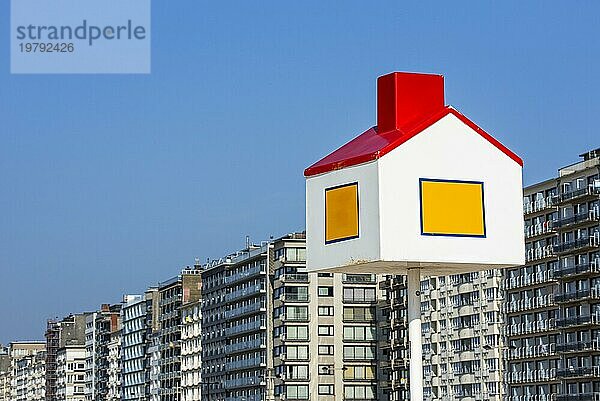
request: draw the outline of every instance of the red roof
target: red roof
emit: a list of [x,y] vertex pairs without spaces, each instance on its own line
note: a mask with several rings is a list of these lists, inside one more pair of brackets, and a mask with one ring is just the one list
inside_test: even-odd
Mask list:
[[[380,133],[377,126],[368,130],[306,169],[304,173],[306,177],[324,173],[375,160],[381,157],[423,131],[447,115],[452,114],[520,165],[523,165],[522,159],[466,117],[454,109],[448,106],[439,107],[440,89],[443,103],[443,79],[437,75],[402,73],[394,73],[378,78],[378,116],[379,126],[384,122],[387,126],[391,120],[392,128]],[[405,106],[398,98],[407,98],[412,96],[416,93],[415,80],[421,86],[424,80],[431,79],[433,91],[433,95],[438,95],[436,100],[437,104],[433,108],[429,105],[420,106],[422,112],[420,116],[413,112],[410,119],[403,118],[402,111]],[[388,107],[391,102],[397,103],[392,108]],[[382,99],[381,93],[388,97]],[[391,92],[388,86],[392,86]],[[383,93],[386,89],[388,94]],[[437,89],[433,88],[438,85]]]

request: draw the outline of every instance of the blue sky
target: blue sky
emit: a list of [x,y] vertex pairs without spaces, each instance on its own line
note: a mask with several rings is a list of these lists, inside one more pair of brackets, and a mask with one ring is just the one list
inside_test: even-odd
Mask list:
[[375,123],[375,77],[394,70],[442,73],[446,79],[446,100],[524,158],[526,184],[552,176],[560,166],[576,161],[578,154],[600,145],[594,119],[600,112],[600,44],[598,40],[599,2],[478,2],[411,4],[400,2],[207,2],[183,0],[177,2],[153,1],[152,75],[9,75],[8,0],[0,5],[0,151],[0,341],[42,338],[46,318],[97,308],[103,302],[119,302],[123,293],[134,293],[176,274],[182,266],[242,248],[246,234],[256,241],[304,227],[304,180],[301,172],[306,166]]

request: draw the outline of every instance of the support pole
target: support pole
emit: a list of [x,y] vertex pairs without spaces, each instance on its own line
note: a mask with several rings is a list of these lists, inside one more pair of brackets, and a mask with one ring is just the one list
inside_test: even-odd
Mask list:
[[420,283],[421,279],[420,268],[408,268],[407,281],[408,311],[408,331],[410,348],[409,371],[409,379],[410,401],[423,401],[423,370],[422,347],[421,316]]

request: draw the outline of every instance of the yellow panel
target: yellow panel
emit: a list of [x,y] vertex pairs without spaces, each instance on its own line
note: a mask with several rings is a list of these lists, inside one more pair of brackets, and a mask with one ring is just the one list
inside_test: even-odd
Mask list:
[[325,242],[330,243],[359,237],[358,187],[358,183],[353,183],[342,186],[330,188],[325,190]]
[[485,237],[485,224],[483,194],[483,183],[475,182],[435,180],[421,179],[421,224],[422,234],[430,235],[465,236]]

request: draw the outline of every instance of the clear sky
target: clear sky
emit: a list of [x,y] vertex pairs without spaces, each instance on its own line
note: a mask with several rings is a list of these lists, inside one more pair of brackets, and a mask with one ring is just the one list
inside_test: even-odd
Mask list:
[[526,184],[553,176],[558,167],[578,160],[578,154],[600,145],[600,135],[593,123],[600,112],[600,47],[599,34],[600,2],[479,2],[372,2],[208,2],[193,0],[153,1],[152,75],[9,75],[9,1],[0,2],[0,219],[0,342],[43,338],[46,318],[98,308],[101,303],[119,302],[123,293],[137,293],[158,281],[168,279],[197,257],[203,261],[243,247],[246,234],[256,241],[304,228],[304,167],[375,123],[375,77],[394,70],[442,73],[446,78],[446,100],[524,158]]

